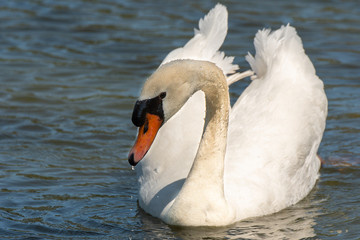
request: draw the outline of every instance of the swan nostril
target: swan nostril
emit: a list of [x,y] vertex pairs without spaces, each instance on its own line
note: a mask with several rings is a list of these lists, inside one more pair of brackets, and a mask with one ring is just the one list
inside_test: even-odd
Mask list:
[[144,126],[143,133],[144,134],[148,131],[148,127],[149,123],[147,119],[146,118]]

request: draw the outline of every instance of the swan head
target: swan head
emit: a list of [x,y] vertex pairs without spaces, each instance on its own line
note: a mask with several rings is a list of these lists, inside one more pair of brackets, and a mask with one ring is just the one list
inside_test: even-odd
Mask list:
[[150,148],[160,127],[176,113],[197,90],[202,90],[203,82],[214,72],[218,75],[223,75],[222,71],[214,64],[206,61],[188,60],[176,60],[160,66],[147,80],[144,85],[139,98],[135,104],[132,116],[132,121],[135,126],[139,127],[137,139],[128,156],[129,163],[134,166],[142,159]]

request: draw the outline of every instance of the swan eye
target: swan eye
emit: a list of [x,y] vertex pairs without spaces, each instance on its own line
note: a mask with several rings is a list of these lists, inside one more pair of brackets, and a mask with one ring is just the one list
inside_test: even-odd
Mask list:
[[162,100],[163,99],[166,97],[166,92],[162,92],[159,96]]

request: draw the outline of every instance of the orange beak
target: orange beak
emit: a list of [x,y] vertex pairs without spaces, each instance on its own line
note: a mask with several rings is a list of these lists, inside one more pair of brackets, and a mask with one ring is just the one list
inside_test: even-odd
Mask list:
[[128,157],[129,163],[133,166],[135,166],[145,155],[150,148],[155,138],[157,133],[163,122],[163,120],[158,116],[154,114],[146,113],[145,117],[145,121],[143,125],[139,127],[138,134],[137,138],[134,145],[131,150]]

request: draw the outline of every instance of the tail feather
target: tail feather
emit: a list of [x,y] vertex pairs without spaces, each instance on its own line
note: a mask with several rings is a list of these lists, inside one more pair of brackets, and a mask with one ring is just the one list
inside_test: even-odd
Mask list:
[[256,53],[255,57],[248,53],[246,59],[250,65],[252,69],[256,74],[259,78],[265,75],[269,69],[271,69],[276,60],[281,60],[281,58],[289,58],[292,56],[294,56],[298,62],[301,55],[307,58],[304,52],[302,42],[296,31],[294,27],[293,27],[288,24],[287,26],[283,26],[279,29],[273,32],[268,29],[259,30],[255,37],[254,42]]

